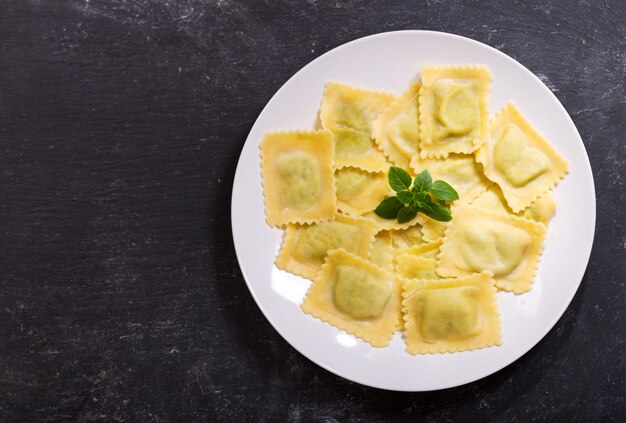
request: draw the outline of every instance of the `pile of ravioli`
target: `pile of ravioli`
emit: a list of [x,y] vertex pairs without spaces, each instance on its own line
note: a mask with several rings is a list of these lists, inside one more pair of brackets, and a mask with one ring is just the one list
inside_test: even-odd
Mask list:
[[[488,67],[479,65],[423,66],[419,80],[400,95],[358,88],[330,81],[323,91],[320,112],[321,129],[266,133],[260,144],[266,219],[270,226],[284,228],[284,239],[275,263],[279,268],[313,281],[300,308],[306,313],[351,334],[378,348],[388,345],[396,331],[403,330],[407,353],[418,354],[467,351],[502,344],[500,320],[496,294],[498,290],[521,294],[532,288],[550,218],[557,207],[551,191],[569,170],[569,164],[511,102],[490,117],[488,107],[492,77]],[[427,168],[434,179],[442,179],[453,186],[461,198],[451,205],[452,221],[436,222],[421,214],[406,224],[378,217],[373,210],[387,196],[391,194],[386,172],[393,165],[406,169],[414,175]]]

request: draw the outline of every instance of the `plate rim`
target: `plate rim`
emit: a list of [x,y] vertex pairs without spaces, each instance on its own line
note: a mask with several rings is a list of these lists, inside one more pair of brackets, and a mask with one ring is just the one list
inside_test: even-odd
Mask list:
[[[316,57],[298,70],[277,90],[259,113],[254,123],[249,130],[238,157],[231,193],[231,235],[239,267],[247,287],[255,302],[266,319],[274,329],[290,346],[316,365],[343,379],[369,387],[383,390],[399,392],[432,392],[462,386],[488,377],[513,364],[535,347],[554,327],[571,304],[586,274],[595,238],[597,210],[595,183],[587,149],[577,128],[570,115],[561,102],[539,77],[514,58],[492,46],[465,36],[447,32],[428,30],[396,30],[377,33],[354,39],[331,49]],[[305,71],[326,56],[358,43],[366,42],[370,39],[402,34],[430,34],[457,39],[475,44],[501,56],[506,60],[511,61],[538,83],[556,102],[566,116],[569,124],[578,136],[581,142],[585,160],[584,170],[590,177],[590,187],[594,202],[591,215],[592,220],[590,244],[584,253],[585,258],[585,269],[575,289],[564,304],[563,308],[547,326],[545,330],[528,344],[527,348],[523,348],[515,353],[516,357],[510,362],[492,370],[478,378],[470,377],[462,382],[430,389],[406,389],[369,383],[345,376],[333,368],[312,358],[307,352],[300,349],[290,342],[268,315],[251,286],[247,275],[240,259],[240,254],[237,247],[233,222],[234,218],[235,187],[242,173],[240,169],[243,152],[250,136],[258,124],[259,119],[268,108],[273,105],[280,93],[290,85],[299,74]]]

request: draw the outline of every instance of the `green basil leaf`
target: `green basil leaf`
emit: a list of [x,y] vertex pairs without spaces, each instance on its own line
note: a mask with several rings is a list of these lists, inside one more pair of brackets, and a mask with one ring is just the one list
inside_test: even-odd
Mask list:
[[413,195],[413,202],[418,203],[423,203],[429,200],[430,198],[427,192],[414,192]]
[[379,216],[383,218],[390,219],[396,218],[399,211],[405,206],[397,197],[393,196],[394,197],[388,197],[383,200],[374,211]]
[[402,203],[406,204],[410,204],[413,200],[413,196],[410,192],[405,190],[406,191],[401,191],[397,193],[397,197]]
[[397,192],[408,190],[411,184],[411,177],[404,169],[397,167],[393,166],[389,168],[388,177],[389,184],[394,191]]
[[399,210],[397,217],[397,222],[401,224],[404,223],[408,222],[415,218],[418,212],[410,209],[412,208],[408,207],[403,207],[403,208]]
[[438,199],[446,201],[451,201],[458,200],[459,196],[456,190],[446,182],[441,180],[436,180],[432,185],[430,191],[433,196]]
[[405,223],[415,218],[420,211],[432,219],[440,221],[450,221],[452,217],[445,202],[459,199],[459,195],[450,184],[440,180],[433,182],[429,171],[425,169],[412,181],[408,172],[401,168],[393,166],[388,170],[388,183],[397,195],[384,199],[374,211],[378,216],[389,219],[396,218],[399,223]]
[[434,202],[429,199],[429,201],[423,204],[423,207],[421,207],[421,212],[427,216],[434,220],[447,222],[452,219],[450,212],[444,207]]
[[427,192],[431,190],[432,184],[432,179],[430,174],[427,170],[423,170],[420,174],[416,176],[414,183],[414,191],[421,192]]

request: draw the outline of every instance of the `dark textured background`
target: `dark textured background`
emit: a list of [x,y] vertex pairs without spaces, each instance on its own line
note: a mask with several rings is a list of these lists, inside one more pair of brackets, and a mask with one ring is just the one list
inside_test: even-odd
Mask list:
[[[624,185],[626,148],[626,3],[616,0],[567,2],[407,2],[307,1],[291,7],[289,2],[179,0],[151,2],[140,0],[29,1],[1,0],[0,5],[0,421],[158,421],[185,420],[230,421],[353,421],[414,420],[521,421],[625,421],[626,373]],[[251,125],[272,94],[298,69],[325,51],[361,36],[397,29],[428,29],[452,32],[487,43],[519,60],[547,84],[570,112],[588,149],[595,177],[598,202],[596,241],[584,283],[564,316],[541,343],[517,362],[484,380],[451,390],[422,394],[394,393],[362,387],[325,372],[295,351],[275,332],[256,307],[240,274],[231,241],[229,201],[237,158]]]

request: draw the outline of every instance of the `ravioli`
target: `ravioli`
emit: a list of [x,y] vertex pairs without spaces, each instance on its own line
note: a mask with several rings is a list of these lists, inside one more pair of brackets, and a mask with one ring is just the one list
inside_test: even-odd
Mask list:
[[543,195],[536,200],[528,207],[521,212],[522,216],[543,223],[547,225],[555,211],[557,206],[556,202],[552,193],[548,192]]
[[421,76],[422,86],[419,97],[420,135],[420,156],[424,158],[429,157],[446,157],[451,153],[471,153],[477,149],[485,142],[488,135],[488,104],[492,77],[487,67],[483,66],[453,66],[426,66],[421,69]]
[[472,202],[471,206],[476,208],[485,209],[507,214],[511,214],[539,222],[547,225],[553,214],[556,208],[556,203],[553,194],[549,192],[543,195],[536,200],[527,208],[517,213],[513,213],[507,204],[500,189],[495,185],[483,193]]
[[306,295],[301,307],[304,312],[351,334],[376,347],[388,346],[393,334],[401,327],[401,297],[402,281],[391,273],[343,249],[330,250],[323,266]]
[[381,231],[376,234],[374,242],[371,249],[370,260],[373,263],[389,271],[393,271],[393,258],[394,250],[391,236],[389,231]]
[[506,201],[502,195],[501,190],[496,186],[491,187],[480,195],[473,201],[471,203],[471,207],[476,208],[490,210],[496,212],[507,214],[514,214],[508,206],[507,207]]
[[376,232],[375,226],[372,220],[338,214],[333,221],[323,222],[307,225],[287,225],[284,241],[275,263],[278,268],[309,279],[313,279],[321,267],[329,249],[344,248],[348,251],[364,257],[369,257]]
[[[488,108],[492,76],[486,65],[423,66],[420,82],[410,85],[398,98],[387,92],[361,89],[335,82],[326,83],[319,112],[320,131],[267,132],[260,144],[262,180],[267,223],[285,229],[283,242],[275,261],[276,267],[313,281],[301,305],[302,311],[376,347],[386,347],[397,330],[402,330],[407,352],[413,355],[468,351],[502,344],[496,289],[520,294],[531,290],[545,241],[547,226],[557,206],[552,190],[569,170],[569,164],[510,102],[489,121]],[[435,201],[449,209],[454,219],[448,222],[435,221],[421,212],[405,224],[377,216],[374,210],[387,197],[396,195],[389,185],[388,172],[391,165],[408,168],[411,178],[427,169],[434,181],[442,180],[450,184],[461,197],[453,202]]]
[[487,271],[493,273],[496,288],[520,294],[531,289],[542,249],[546,231],[545,225],[520,217],[467,206],[455,208],[455,217],[447,227],[438,258],[437,273],[445,277],[461,276]]
[[415,225],[406,229],[402,229],[394,230],[390,232],[393,243],[396,249],[404,249],[412,247],[421,245],[423,242],[422,238],[421,225]]
[[398,255],[405,254],[410,254],[412,255],[430,259],[436,259],[439,253],[439,249],[441,245],[442,239],[430,242],[425,242],[421,244],[406,248],[401,248],[397,249],[394,253],[394,260]]
[[310,223],[333,219],[337,209],[336,192],[334,178],[333,150],[334,146],[332,133],[328,131],[292,131],[290,132],[272,132],[266,134],[260,144],[266,219],[270,226],[281,226],[291,223]]
[[418,156],[414,156],[411,162],[411,168],[417,175],[424,170],[428,170],[431,175],[433,180],[443,180],[450,184],[459,194],[459,200],[454,204],[469,203],[493,184],[484,174],[481,165],[477,163],[473,155],[455,154],[450,154],[446,159],[423,159]]
[[335,179],[337,194],[337,205],[338,209],[345,213],[352,215],[362,215],[375,209],[389,192],[389,187],[386,173],[380,172],[370,172],[354,167],[345,167],[335,172]]
[[[362,215],[365,218],[372,220],[375,224],[378,230],[403,230],[408,229],[417,225],[421,225],[426,219],[422,214],[418,213],[416,217],[411,220],[411,221],[403,223],[398,223],[396,219],[388,219],[382,218],[375,213],[373,210]],[[389,193],[389,195],[395,195],[395,193]]]
[[436,260],[433,258],[422,257],[408,253],[403,253],[395,256],[395,268],[398,274],[404,278],[415,279],[430,279],[428,280],[440,279],[436,271]]
[[500,187],[509,207],[516,213],[528,207],[541,196],[553,188],[569,171],[569,164],[552,146],[528,121],[511,101],[499,111],[491,121],[489,141],[476,152],[476,159],[483,165],[486,176]]
[[320,119],[323,128],[332,131],[335,136],[335,159],[337,170],[348,165],[372,172],[384,171],[388,166],[387,162],[384,156],[375,146],[371,133],[371,126],[376,117],[390,105],[395,98],[394,94],[354,88],[348,85],[334,82],[328,82],[325,87],[320,110]]
[[404,168],[408,168],[411,158],[419,151],[419,119],[418,100],[420,85],[419,83],[415,83],[408,89],[383,112],[375,120],[372,125],[372,135],[378,147],[391,162],[395,165]]
[[433,242],[442,239],[444,235],[446,227],[448,222],[437,221],[432,219],[427,219],[424,223],[422,227],[423,237],[424,241],[429,242]]
[[[430,172],[433,180],[443,180],[447,182],[456,190],[459,195],[459,199],[453,204],[469,203],[481,193],[488,189],[493,183],[485,177],[480,164],[476,162],[473,155],[455,154],[450,154],[446,159],[423,159],[416,155],[412,158],[411,165],[413,171],[417,174],[426,169]],[[426,218],[423,224],[422,229],[423,239],[426,241],[434,241],[442,238],[447,224],[448,223]]]
[[500,320],[493,282],[487,272],[446,280],[431,280],[425,281],[405,280],[403,287],[403,315],[405,323],[405,331],[406,351],[412,354],[421,354],[455,352],[473,350],[501,344]]

